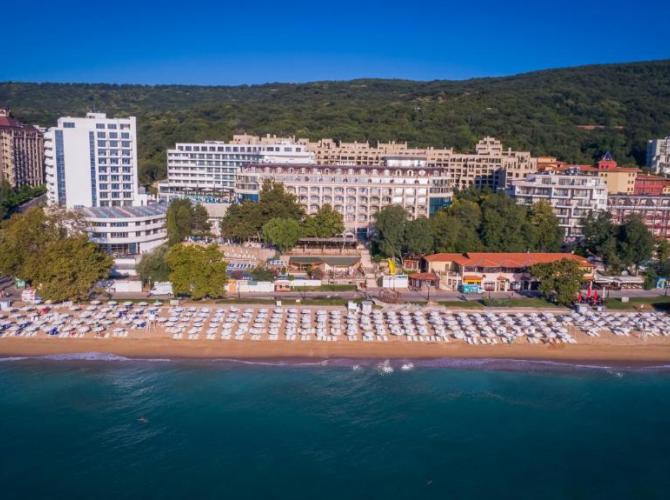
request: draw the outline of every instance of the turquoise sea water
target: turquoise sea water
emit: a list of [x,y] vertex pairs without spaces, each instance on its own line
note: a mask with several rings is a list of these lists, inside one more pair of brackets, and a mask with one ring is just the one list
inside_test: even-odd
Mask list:
[[219,498],[362,499],[387,498],[598,498],[617,499],[670,497],[670,375],[667,371],[587,368],[560,368],[556,365],[418,363],[414,370],[381,375],[372,361],[353,371],[351,362],[283,366],[216,361],[42,360],[1,360],[0,365],[0,498]]

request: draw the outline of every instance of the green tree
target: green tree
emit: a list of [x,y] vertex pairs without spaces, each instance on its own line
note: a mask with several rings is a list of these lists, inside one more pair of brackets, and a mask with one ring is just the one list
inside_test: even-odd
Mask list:
[[659,262],[664,262],[670,259],[670,242],[664,238],[659,238],[656,245],[656,257]]
[[407,222],[407,213],[400,205],[390,205],[383,208],[375,214],[374,232],[373,241],[377,250],[384,256],[393,258],[397,257],[401,258],[405,233],[405,226]]
[[564,231],[559,225],[559,219],[554,213],[550,204],[545,201],[541,201],[533,205],[530,211],[530,225],[533,230],[532,237],[535,241],[534,249],[543,252],[556,252],[560,251],[564,235]]
[[98,281],[107,277],[113,264],[113,259],[96,245],[88,241],[85,235],[71,237],[49,241],[43,250],[37,254],[31,254],[27,264],[34,270],[31,279],[42,298],[55,301],[76,300],[87,300],[94,286]]
[[137,272],[144,283],[151,283],[159,281],[168,281],[169,277],[170,269],[166,261],[166,257],[170,247],[168,245],[164,244],[150,252],[143,255],[141,260],[137,266]]
[[423,255],[431,253],[434,247],[434,242],[431,224],[428,219],[423,217],[408,221],[405,225],[403,240],[403,249],[406,254]]
[[193,235],[204,236],[209,235],[211,230],[211,224],[209,221],[209,215],[206,209],[202,204],[198,203],[193,207],[192,216],[192,227],[191,231]]
[[21,278],[30,281],[32,280],[36,271],[32,257],[41,255],[49,242],[66,236],[64,232],[41,208],[36,207],[28,210],[22,214],[16,214],[0,225],[0,273]]
[[264,240],[275,246],[280,252],[284,252],[294,246],[300,238],[301,232],[300,224],[297,220],[288,218],[273,218],[266,223],[262,229]]
[[519,205],[509,196],[502,194],[494,194],[485,197],[482,203],[482,223],[480,229],[481,239],[487,250],[499,252],[520,252],[527,251],[533,247],[534,233],[528,221],[527,211],[526,207]]
[[263,238],[263,226],[269,221],[274,218],[289,219],[301,221],[305,215],[304,210],[293,194],[286,192],[282,184],[266,181],[262,187],[259,201],[255,202],[247,200],[239,204],[231,205],[220,223],[221,232],[224,237],[239,241],[255,238]]
[[619,267],[620,260],[617,254],[617,230],[616,226],[611,220],[610,213],[603,211],[589,213],[584,221],[582,230],[583,238],[581,242],[582,248],[589,254],[594,255],[602,259],[605,266],[615,268]]
[[220,220],[219,227],[222,236],[229,239],[237,241],[246,241],[253,238],[258,238],[262,227],[261,220],[260,208],[258,203],[251,201],[245,201],[241,203],[231,205],[227,210],[225,216]]
[[223,297],[225,293],[225,286],[227,279],[226,270],[227,266],[223,254],[215,245],[204,246],[180,243],[171,247],[166,256],[166,260],[170,268],[169,278],[172,283],[174,294],[180,296],[189,296],[194,299],[210,298],[214,299]]
[[648,260],[652,257],[654,246],[654,241],[653,236],[644,223],[638,215],[633,215],[628,217],[624,223],[618,229],[618,255],[622,262],[627,265],[634,265],[637,270],[640,264]]
[[268,221],[273,218],[293,219],[298,221],[302,220],[305,214],[304,209],[299,203],[294,195],[287,192],[282,184],[266,180],[263,185],[260,194],[260,199],[259,204],[261,221],[262,221],[261,227]]
[[546,299],[554,301],[560,304],[567,305],[571,304],[575,299],[580,289],[584,276],[584,272],[577,261],[570,259],[562,259],[557,261],[549,263],[538,264],[531,266],[530,271],[531,275],[539,280],[539,290]]
[[307,216],[303,223],[302,232],[303,236],[310,237],[319,237],[324,238],[336,236],[344,232],[344,226],[342,214],[334,210],[330,204],[325,204],[312,216]]
[[459,200],[447,209],[443,209],[437,212],[430,220],[434,242],[435,252],[469,252],[481,250],[482,246],[478,231],[481,220],[481,211],[478,205],[473,202]]
[[183,241],[192,234],[193,224],[193,207],[190,199],[175,199],[170,204],[167,211],[166,222],[168,237],[168,245],[174,245]]

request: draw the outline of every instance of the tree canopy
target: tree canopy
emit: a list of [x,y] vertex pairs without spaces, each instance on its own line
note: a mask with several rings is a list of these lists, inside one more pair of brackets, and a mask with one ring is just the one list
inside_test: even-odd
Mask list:
[[220,229],[223,237],[238,241],[244,241],[252,238],[263,239],[263,226],[273,218],[302,221],[305,215],[304,209],[298,202],[295,196],[285,190],[283,184],[267,181],[262,185],[259,202],[247,201],[232,205],[227,211],[220,223]]
[[301,233],[301,228],[300,224],[297,220],[288,218],[272,218],[262,227],[263,236],[265,241],[275,246],[280,252],[284,252],[294,246],[300,237]]
[[86,235],[58,239],[49,241],[39,254],[33,254],[29,259],[28,265],[34,270],[31,274],[30,280],[36,287],[42,298],[59,302],[67,300],[87,300],[95,284],[108,276],[113,263],[112,257],[105,253],[95,244],[89,241]]
[[344,226],[342,214],[334,210],[330,204],[325,204],[314,215],[305,217],[302,226],[302,236],[309,237],[318,237],[322,238],[333,237],[344,232]]
[[144,185],[165,176],[165,150],[178,142],[225,139],[238,132],[287,135],[316,139],[330,137],[345,141],[406,141],[415,146],[444,146],[469,151],[485,135],[495,136],[511,148],[530,151],[537,156],[545,155],[556,156],[568,162],[588,163],[608,149],[622,162],[644,164],[647,139],[665,136],[670,128],[670,61],[628,63],[547,70],[505,77],[452,81],[438,80],[422,82],[409,80],[363,79],[349,81],[227,86],[76,84],[6,82],[0,84],[0,102],[10,104],[19,120],[51,127],[59,116],[82,115],[91,109],[105,109],[110,116],[135,115],[138,119],[140,180]]
[[[96,282],[108,276],[113,260],[96,245],[88,241],[86,236],[76,231],[77,221],[70,221],[65,214],[55,212],[48,215],[39,207],[28,209],[24,214],[15,214],[0,227],[0,274],[6,274],[23,279],[35,286],[43,299],[59,301],[70,299],[75,300],[83,300],[87,298]],[[69,233],[65,230],[66,226],[70,227]]]
[[584,272],[576,261],[571,259],[562,259],[550,263],[538,264],[531,266],[530,271],[531,275],[539,280],[539,290],[545,298],[567,306],[574,301],[579,291],[584,278]]
[[589,214],[585,220],[583,227],[583,239],[581,243],[582,250],[586,253],[599,257],[610,270],[617,272],[626,267],[634,266],[635,268],[652,257],[654,249],[654,240],[653,236],[638,215],[632,215],[627,218],[622,225],[618,225],[612,222],[609,213],[603,211]]
[[170,269],[169,278],[172,284],[175,295],[185,295],[195,299],[211,298],[213,299],[225,296],[225,285],[227,281],[226,270],[227,266],[222,252],[214,245],[205,246],[181,243],[171,247],[166,256],[166,261]]
[[405,240],[405,229],[408,219],[408,215],[404,208],[398,205],[390,205],[381,209],[375,216],[373,243],[380,253],[385,256],[393,258],[402,257]]
[[164,244],[150,252],[143,255],[137,266],[137,270],[138,274],[144,283],[147,283],[161,281],[168,281],[169,277],[170,269],[166,261],[166,257],[170,247],[168,245]]
[[514,252],[534,251],[549,252],[559,251],[562,243],[563,231],[549,204],[541,203],[529,208],[518,204],[506,194],[472,189],[455,194],[451,205],[438,211],[430,219],[420,218],[408,222],[401,207],[386,207],[377,214],[374,242],[377,252],[388,257],[396,257],[402,254],[428,254],[434,252],[471,252],[475,251]]
[[206,236],[210,234],[211,226],[206,208],[200,204],[195,205],[188,199],[175,199],[169,205],[166,218],[166,224],[168,236],[168,244],[173,245],[183,241],[189,237],[194,236]]

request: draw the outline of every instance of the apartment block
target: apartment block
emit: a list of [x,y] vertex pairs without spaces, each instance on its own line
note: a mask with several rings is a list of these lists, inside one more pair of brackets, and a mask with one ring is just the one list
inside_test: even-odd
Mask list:
[[103,113],[88,113],[84,118],[76,117],[63,117],[58,119],[57,126],[49,129],[45,136],[46,178],[49,203],[70,209],[82,207],[107,207],[130,206],[139,204],[136,123],[135,117],[121,118],[109,118]]
[[666,175],[670,173],[670,136],[667,137],[648,141],[647,148],[647,165],[654,173]]
[[608,210],[614,223],[622,224],[630,215],[639,215],[648,229],[656,236],[660,238],[670,239],[670,196],[666,195],[616,195],[608,197]]
[[554,212],[559,219],[560,226],[564,229],[566,241],[573,241],[580,237],[584,219],[593,211],[607,210],[607,201],[608,197],[607,186],[604,180],[598,176],[594,176],[580,173],[578,168],[560,173],[547,172],[530,175],[527,179],[514,182],[509,192],[520,204],[532,205],[540,201],[547,201],[552,207]]
[[36,127],[25,124],[13,118],[9,110],[5,108],[0,108],[0,183],[5,182],[14,187],[37,186],[44,184],[44,151],[43,134]]

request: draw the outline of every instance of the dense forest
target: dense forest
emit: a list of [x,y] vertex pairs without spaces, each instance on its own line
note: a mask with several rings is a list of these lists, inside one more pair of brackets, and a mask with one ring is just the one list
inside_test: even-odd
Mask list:
[[91,110],[103,111],[112,116],[134,114],[138,119],[140,170],[143,183],[163,177],[165,172],[165,149],[176,142],[227,139],[234,133],[294,135],[314,139],[329,137],[341,140],[404,140],[415,146],[445,146],[469,151],[483,135],[492,135],[502,140],[505,146],[530,151],[535,155],[552,155],[568,161],[589,162],[606,150],[612,151],[619,162],[644,164],[647,139],[670,135],[670,60],[547,70],[507,77],[451,81],[420,81],[368,79],[290,84],[277,83],[248,86],[215,86],[75,84],[0,83],[0,104],[11,107],[18,119],[50,127],[62,115],[79,115]]

